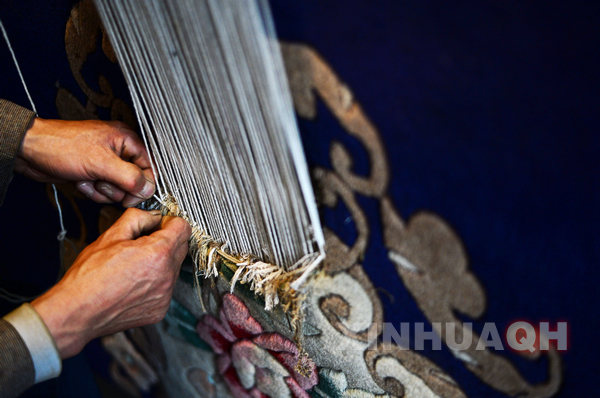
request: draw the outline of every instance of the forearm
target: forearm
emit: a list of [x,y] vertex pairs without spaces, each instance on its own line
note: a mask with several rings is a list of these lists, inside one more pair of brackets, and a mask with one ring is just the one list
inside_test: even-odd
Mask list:
[[5,100],[0,99],[0,205],[2,205],[6,191],[11,180],[12,180],[16,157],[21,143],[27,129],[35,116],[34,112]]

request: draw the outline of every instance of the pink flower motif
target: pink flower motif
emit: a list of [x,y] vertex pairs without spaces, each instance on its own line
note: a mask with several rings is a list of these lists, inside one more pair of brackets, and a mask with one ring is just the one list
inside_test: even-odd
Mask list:
[[228,292],[223,298],[223,304],[218,319],[210,315],[205,315],[197,325],[197,330],[201,338],[209,344],[217,355],[217,369],[227,383],[232,394],[237,398],[260,398],[286,396],[292,396],[296,398],[310,398],[307,392],[318,383],[317,368],[310,359],[303,359],[303,366],[308,369],[306,376],[297,372],[295,368],[301,355],[295,343],[278,333],[265,332],[260,324],[252,317],[243,301]]

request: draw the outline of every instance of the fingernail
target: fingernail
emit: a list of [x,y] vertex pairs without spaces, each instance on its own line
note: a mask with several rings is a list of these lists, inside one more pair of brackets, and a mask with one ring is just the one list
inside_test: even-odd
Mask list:
[[102,184],[98,184],[97,189],[106,196],[108,197],[112,197],[114,194],[113,190],[107,185]]
[[159,210],[151,210],[150,213],[151,214],[155,216],[161,216],[162,214],[163,213]]
[[151,197],[154,194],[155,190],[155,184],[147,178],[145,185],[140,193],[140,196],[147,199]]
[[135,197],[128,197],[123,200],[122,205],[127,208],[136,206],[144,201],[144,199],[142,199]]
[[87,197],[91,197],[93,195],[94,191],[94,190],[89,183],[82,183],[77,186],[77,187],[79,191]]

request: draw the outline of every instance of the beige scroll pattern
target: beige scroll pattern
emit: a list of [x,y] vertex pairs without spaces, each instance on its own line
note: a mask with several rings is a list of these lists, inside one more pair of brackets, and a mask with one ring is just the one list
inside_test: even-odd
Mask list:
[[101,74],[97,77],[100,91],[93,90],[83,77],[82,72],[88,57],[97,50],[97,43],[100,37],[103,54],[113,63],[118,62],[100,21],[92,0],[83,0],[73,6],[71,13],[66,25],[65,40],[65,48],[72,73],[77,83],[87,99],[86,105],[81,104],[73,94],[63,87],[58,87],[56,99],[56,105],[61,119],[74,120],[98,119],[97,107],[110,109],[111,120],[121,120],[135,129],[137,123],[133,111],[122,99],[115,97],[112,87],[107,78]]
[[[454,325],[455,341],[462,341],[463,335],[470,332],[454,312],[459,312],[472,318],[481,316],[485,308],[485,296],[483,287],[468,267],[466,253],[460,240],[444,220],[433,214],[424,212],[413,215],[407,223],[400,216],[387,192],[390,178],[389,166],[383,142],[376,128],[363,111],[351,92],[319,54],[306,45],[282,43],[282,49],[295,106],[299,117],[314,120],[317,112],[317,100],[321,100],[348,134],[355,138],[364,146],[370,161],[369,176],[360,176],[352,172],[352,155],[340,142],[331,143],[330,157],[333,171],[319,168],[312,171],[320,204],[333,208],[341,199],[348,209],[357,231],[357,238],[350,248],[326,228],[327,254],[324,270],[328,276],[346,272],[362,286],[372,303],[372,325],[357,331],[350,330],[344,321],[349,318],[353,310],[344,297],[332,293],[320,299],[320,309],[331,325],[339,332],[358,341],[368,342],[369,333],[381,334],[383,315],[381,303],[370,280],[359,263],[369,241],[368,222],[356,199],[356,194],[378,199],[384,235],[384,244],[399,276],[429,321],[435,323]],[[509,360],[486,349],[476,351],[474,343],[472,349],[454,353],[468,369],[489,386],[510,396],[549,397],[557,392],[562,379],[560,355],[554,350],[548,352],[548,376],[546,381],[535,386],[528,383]],[[433,364],[418,354],[374,342],[366,352],[364,359],[373,379],[385,392],[398,396],[405,396],[405,386],[392,375],[383,376],[378,373],[377,360],[392,359],[410,372],[417,375],[439,396],[448,397],[464,396],[458,387]],[[436,332],[444,339],[446,335],[445,326]],[[473,340],[477,342],[478,336],[473,334]]]

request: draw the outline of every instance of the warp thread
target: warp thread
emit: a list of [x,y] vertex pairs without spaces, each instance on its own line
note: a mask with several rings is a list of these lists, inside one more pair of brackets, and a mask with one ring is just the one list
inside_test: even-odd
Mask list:
[[277,305],[281,303],[285,309],[290,307],[290,300],[297,301],[298,294],[291,294],[286,291],[299,291],[289,286],[305,272],[307,267],[312,262],[305,259],[299,260],[304,265],[291,271],[286,271],[276,265],[265,262],[249,254],[235,255],[227,252],[227,243],[218,242],[204,231],[188,216],[187,212],[181,210],[173,196],[166,195],[162,198],[154,197],[162,206],[163,215],[176,216],[184,219],[192,226],[192,233],[190,239],[190,254],[196,267],[195,274],[200,277],[210,278],[219,276],[218,264],[223,260],[235,267],[233,276],[231,280],[231,292],[235,287],[236,283],[249,284],[251,290],[256,294],[263,296],[265,300],[265,310],[270,311]]

